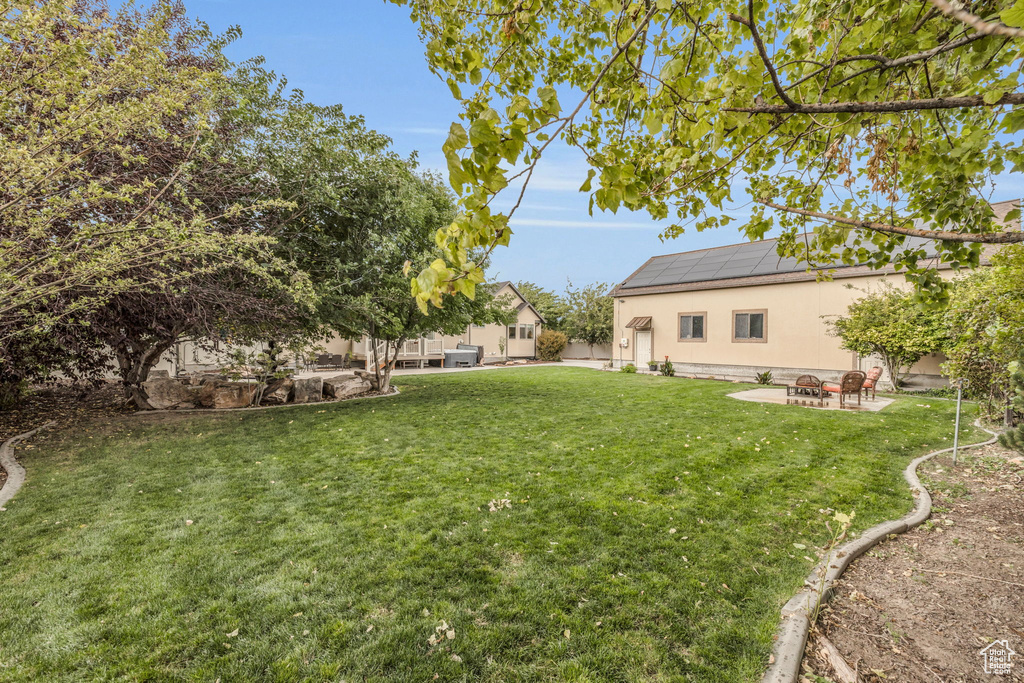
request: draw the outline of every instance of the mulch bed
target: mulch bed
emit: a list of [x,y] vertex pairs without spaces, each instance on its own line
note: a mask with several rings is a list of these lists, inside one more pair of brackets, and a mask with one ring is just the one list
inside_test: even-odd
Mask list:
[[[921,467],[922,479],[934,496],[932,518],[918,528],[881,544],[856,561],[837,585],[834,599],[826,606],[806,650],[804,681],[844,681],[825,655],[829,640],[856,673],[860,682],[946,683],[984,681],[1024,681],[1024,457],[995,445],[963,453],[955,469],[949,457],[935,459]],[[996,640],[1005,640],[1018,655],[1009,674],[999,675],[985,674],[981,650]]]
[[0,441],[40,426],[50,421],[56,422],[56,429],[72,427],[85,421],[92,422],[115,418],[133,412],[122,396],[119,384],[109,383],[96,388],[65,386],[39,388],[24,398],[18,406],[10,410],[0,412]]

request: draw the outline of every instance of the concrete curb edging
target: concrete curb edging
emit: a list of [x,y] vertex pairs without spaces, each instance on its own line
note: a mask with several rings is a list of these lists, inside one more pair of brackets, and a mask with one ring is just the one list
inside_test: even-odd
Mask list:
[[0,510],[21,488],[25,480],[26,471],[15,459],[13,446],[19,442],[29,438],[42,430],[52,426],[56,423],[51,421],[37,428],[10,438],[0,445],[0,466],[7,472],[7,479],[4,485],[0,490]]
[[[821,605],[830,599],[835,582],[855,559],[891,535],[903,533],[923,523],[931,514],[931,496],[916,474],[918,466],[938,455],[953,451],[951,447],[934,451],[917,458],[908,465],[903,474],[915,499],[915,509],[899,519],[881,523],[867,530],[858,538],[846,543],[832,552],[814,568],[805,580],[803,586],[781,609],[781,621],[772,653],[774,658],[760,683],[797,683],[800,676],[800,667],[813,617]],[[974,425],[993,436],[987,441],[960,446],[961,451],[993,444],[997,439],[997,433],[984,427],[977,420]]]

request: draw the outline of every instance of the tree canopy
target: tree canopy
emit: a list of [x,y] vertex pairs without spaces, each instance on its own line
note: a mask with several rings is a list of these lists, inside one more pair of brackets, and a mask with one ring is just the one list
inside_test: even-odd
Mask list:
[[[462,107],[462,123],[454,123],[444,147],[452,186],[460,193],[462,213],[442,235],[448,261],[421,272],[413,288],[421,301],[439,304],[443,293],[459,291],[461,280],[478,276],[481,263],[468,257],[474,247],[489,251],[510,241],[510,222],[539,163],[556,138],[580,150],[592,166],[580,189],[590,194],[592,208],[646,210],[653,218],[673,221],[665,236],[732,224],[729,207],[742,202],[752,208],[738,230],[750,240],[778,232],[780,254],[803,258],[812,269],[846,262],[899,267],[922,289],[942,290],[930,249],[909,237],[926,237],[943,260],[961,268],[979,264],[980,244],[1023,241],[1024,233],[1000,225],[987,202],[997,176],[1021,172],[1024,92],[1020,91],[1024,0],[983,0],[964,9],[945,0],[807,0],[704,2],[672,0],[595,0],[583,3],[536,0],[391,0],[408,8],[421,30],[430,67],[446,81]],[[500,192],[512,192],[513,208],[504,214],[491,209],[494,197]]]

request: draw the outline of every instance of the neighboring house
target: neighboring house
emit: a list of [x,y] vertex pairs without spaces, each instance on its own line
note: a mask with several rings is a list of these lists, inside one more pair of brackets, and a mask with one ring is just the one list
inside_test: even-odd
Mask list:
[[[544,322],[543,318],[510,281],[504,281],[491,284],[496,299],[508,298],[512,307],[517,310],[517,323],[508,326],[495,324],[471,325],[460,335],[444,336],[432,333],[420,338],[407,341],[399,353],[397,365],[411,365],[440,364],[446,349],[454,349],[460,344],[483,346],[483,363],[493,363],[511,359],[527,359],[536,357],[536,339]],[[370,354],[370,340],[365,337],[359,340],[332,339],[326,346],[326,352],[332,354],[350,353],[357,364],[363,365]],[[501,349],[502,338],[505,342],[504,353]]]
[[[484,346],[483,363],[494,363],[509,359],[536,358],[536,339],[544,322],[543,318],[510,281],[491,284],[497,299],[508,296],[512,307],[517,310],[517,323],[509,326],[494,324],[468,327],[462,335],[444,336],[433,333],[406,341],[397,358],[397,366],[411,365],[418,366],[430,364],[439,365],[443,359],[445,350],[455,349],[458,344]],[[228,345],[220,344],[213,352],[197,348],[193,343],[185,341],[178,344],[156,368],[168,370],[172,374],[202,370],[221,366],[226,362]],[[372,355],[371,341],[367,337],[357,340],[349,340],[336,337],[323,344],[325,353],[336,355],[350,354],[355,365],[364,367],[368,355]],[[505,338],[505,351],[501,351],[499,341]]]
[[[828,334],[827,317],[843,315],[851,303],[886,280],[903,289],[911,286],[891,268],[876,270],[863,266],[836,266],[831,280],[818,281],[817,274],[795,259],[779,259],[775,239],[652,257],[610,293],[615,299],[615,365],[633,363],[642,368],[651,360],[662,361],[668,356],[679,374],[751,379],[757,371],[771,370],[777,379],[789,379],[801,374],[836,375],[844,371],[884,365],[875,357],[864,358],[841,348],[841,339]],[[910,376],[926,383],[939,383],[942,354],[930,354],[911,369]],[[1006,214],[1012,202],[992,206],[1000,217]],[[939,266],[945,276],[953,275],[948,266]]]

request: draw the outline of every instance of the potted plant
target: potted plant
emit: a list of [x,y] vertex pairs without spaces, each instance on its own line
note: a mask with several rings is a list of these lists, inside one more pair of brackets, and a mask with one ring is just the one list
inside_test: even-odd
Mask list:
[[648,364],[650,372],[657,372],[659,366],[657,361],[651,360],[650,360]]

